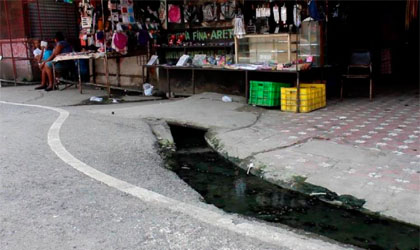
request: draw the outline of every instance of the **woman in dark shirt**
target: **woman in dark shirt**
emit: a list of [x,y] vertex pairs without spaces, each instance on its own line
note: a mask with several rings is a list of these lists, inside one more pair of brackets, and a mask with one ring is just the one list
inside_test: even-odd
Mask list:
[[[53,90],[53,83],[54,83],[53,79],[52,64],[52,60],[58,55],[62,53],[68,53],[72,52],[72,48],[69,43],[65,40],[63,35],[61,32],[57,32],[55,36],[56,47],[55,47],[51,56],[41,64],[41,69],[47,73],[49,84],[45,91],[49,91]],[[65,63],[60,62],[55,64],[55,68],[57,69],[64,68],[66,67]]]

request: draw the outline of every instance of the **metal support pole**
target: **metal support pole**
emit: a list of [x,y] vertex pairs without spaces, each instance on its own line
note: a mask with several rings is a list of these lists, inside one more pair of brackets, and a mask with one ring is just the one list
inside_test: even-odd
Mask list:
[[90,61],[91,61],[91,65],[92,67],[91,66],[92,80],[95,85],[96,83],[96,60],[95,58],[91,58]]
[[[105,38],[104,45],[105,53],[104,58],[104,62],[106,78],[106,82],[108,97],[110,97],[110,89],[109,72],[108,64],[107,49],[107,39],[105,30],[104,29]],[[102,20],[105,26],[105,19],[104,8],[104,4],[103,0],[101,0],[102,16]]]
[[120,59],[118,56],[116,59],[116,68],[117,66],[116,70],[117,86],[120,87],[121,87],[120,67]]
[[246,94],[245,92],[246,101],[248,104],[249,92],[249,87],[248,74],[248,70],[245,70],[245,90]]
[[78,63],[78,76],[79,86],[80,94],[82,94],[82,84],[81,77],[80,62],[81,61],[79,58]]
[[[328,56],[328,25],[329,21],[328,16],[329,16],[328,5],[328,0],[326,0],[325,2],[326,8],[325,6],[326,13],[325,15],[326,19],[324,31],[325,32],[321,38],[321,39],[325,39],[324,42],[320,43],[321,46],[322,44],[322,48],[320,48],[320,51],[325,49],[325,50],[322,54],[322,56],[320,56],[322,64],[322,68],[324,68],[324,65],[329,63]],[[326,57],[326,61],[325,59]],[[322,31],[322,28],[321,29]]]
[[8,29],[8,33],[10,45],[10,49],[12,60],[13,69],[14,77],[14,82],[16,87],[17,85],[17,74],[15,60],[13,50],[12,41],[11,30],[9,20],[9,12],[6,0],[2,1],[4,2],[6,18],[6,24]]
[[28,40],[25,40],[24,43],[26,54],[26,58],[30,61],[29,49],[28,44]]
[[[69,27],[68,26],[68,22],[66,22],[66,37],[70,37]],[[64,8],[65,13],[65,17],[67,21],[68,19],[68,11],[67,7]]]
[[[52,60],[51,64],[52,66],[53,80],[52,78],[53,86],[53,90],[57,85],[57,90],[58,88],[58,83],[56,81],[55,66],[55,64]],[[47,67],[47,65],[44,66]],[[49,86],[49,83],[48,84]]]
[[171,94],[170,81],[170,77],[169,68],[166,68],[167,74],[167,79],[168,93],[168,98],[171,98]]
[[142,65],[142,84],[146,83],[145,82],[145,65]]
[[[298,62],[299,48],[300,39],[299,34],[299,28],[300,27],[296,26],[296,65],[296,71],[297,97],[296,101],[297,109],[298,114],[300,111],[301,102],[300,93],[300,78]],[[298,15],[296,15],[295,23],[297,23],[297,19]],[[296,6],[298,3],[298,1],[296,0]]]
[[39,0],[36,0],[37,10],[38,18],[38,22],[40,29],[40,33],[42,41],[44,37],[43,36],[42,22],[41,21],[40,15]]
[[108,97],[110,97],[110,86],[109,75],[108,60],[106,52],[105,51],[104,62],[105,70],[106,82]]
[[193,67],[192,72],[192,80],[193,94],[195,94],[195,71]]

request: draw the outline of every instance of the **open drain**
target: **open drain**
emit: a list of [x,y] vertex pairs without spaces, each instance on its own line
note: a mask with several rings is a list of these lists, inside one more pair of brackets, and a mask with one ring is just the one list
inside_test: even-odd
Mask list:
[[322,235],[340,242],[370,249],[419,249],[419,242],[420,228],[415,226],[402,223],[382,218],[378,216],[365,214],[359,211],[339,207],[325,203],[314,197],[310,197],[302,194],[281,188],[252,175],[248,175],[245,171],[235,166],[209,148],[204,138],[205,131],[178,126],[170,126],[177,150],[171,157],[171,169],[190,186],[201,194],[207,203],[213,204],[227,212],[239,214],[256,218],[270,222],[283,224],[317,234]]

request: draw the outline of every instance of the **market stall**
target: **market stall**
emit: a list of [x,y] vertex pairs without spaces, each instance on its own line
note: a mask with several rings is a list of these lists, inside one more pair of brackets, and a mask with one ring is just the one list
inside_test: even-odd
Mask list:
[[78,3],[80,18],[80,33],[79,38],[82,51],[90,51],[104,54],[102,59],[95,60],[90,64],[91,80],[94,84],[108,86],[108,88],[117,87],[131,89],[141,89],[141,66],[146,63],[148,59],[158,46],[163,23],[159,20],[159,15],[166,12],[166,3],[157,1],[107,0],[96,1],[82,0]]
[[[209,71],[222,74],[227,71],[234,72],[242,72],[245,88],[244,95],[249,97],[250,81],[249,76],[251,71],[253,80],[257,80],[263,74],[282,79],[282,74],[286,74],[290,82],[290,74],[295,76],[293,82],[297,87],[299,93],[301,72],[309,71],[312,67],[321,67],[323,63],[322,49],[321,28],[316,15],[310,17],[308,10],[311,4],[304,1],[226,1],[168,1],[168,23],[169,31],[166,40],[162,40],[162,44],[157,54],[160,64],[156,66],[157,60],[151,61],[143,68],[154,69],[162,69],[166,79],[165,83],[158,86],[166,86],[166,90],[170,95],[177,94],[176,90],[185,92],[186,89],[190,89],[189,93],[196,94],[196,71],[204,72]],[[188,81],[189,87],[185,87],[185,74],[181,73],[184,77],[181,83],[177,82],[175,71],[190,71],[191,77]],[[296,102],[300,102],[300,94],[298,94]],[[148,81],[144,74],[144,81]]]
[[[197,71],[204,75],[211,71],[212,76],[237,72],[242,75],[242,84],[235,91],[249,97],[250,81],[261,80],[267,76],[278,79],[286,78],[290,81],[290,74],[294,75],[292,84],[297,86],[297,108],[300,101],[300,77],[301,73],[323,65],[323,52],[321,19],[314,2],[298,1],[275,1],[209,0],[187,1],[168,0],[156,1],[112,0],[99,2],[95,1],[81,0],[79,6],[81,32],[79,37],[83,50],[103,53],[103,63],[97,60],[91,64],[92,80],[95,84],[113,87],[135,88],[140,89],[144,83],[155,82],[159,91],[167,92],[168,96],[186,93],[185,84],[189,84],[187,94],[217,89],[217,84],[212,83],[196,88]],[[190,71],[191,77],[186,83],[184,74],[176,71]],[[158,80],[167,78],[163,84]],[[185,79],[177,78],[181,74]],[[231,85],[238,84],[233,81]]]

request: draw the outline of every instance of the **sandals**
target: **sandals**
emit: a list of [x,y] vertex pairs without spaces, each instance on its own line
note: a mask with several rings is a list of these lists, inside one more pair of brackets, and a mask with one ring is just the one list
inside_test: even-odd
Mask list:
[[45,85],[41,85],[36,87],[35,86],[35,90],[38,90],[45,89],[48,87]]
[[47,87],[49,88],[45,88],[45,91],[49,92],[50,91],[54,90],[54,87]]

